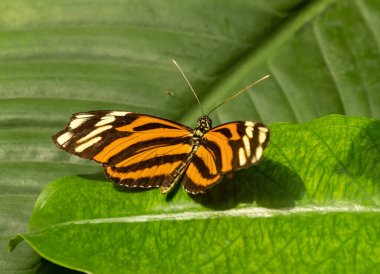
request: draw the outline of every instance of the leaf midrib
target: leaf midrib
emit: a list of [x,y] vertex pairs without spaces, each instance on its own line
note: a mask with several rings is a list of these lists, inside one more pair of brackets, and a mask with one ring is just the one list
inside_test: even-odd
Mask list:
[[50,224],[37,230],[33,230],[33,232],[40,232],[54,228],[64,226],[98,224],[121,223],[139,223],[169,221],[183,221],[209,219],[220,218],[232,218],[245,217],[254,219],[255,218],[272,218],[282,216],[290,216],[312,214],[323,214],[346,213],[356,213],[360,214],[367,213],[380,213],[380,208],[364,206],[352,204],[348,204],[345,206],[317,206],[299,207],[283,210],[279,210],[257,207],[253,207],[236,209],[232,209],[221,211],[194,211],[178,212],[159,214],[134,215],[122,217],[99,218],[91,219],[86,219]]

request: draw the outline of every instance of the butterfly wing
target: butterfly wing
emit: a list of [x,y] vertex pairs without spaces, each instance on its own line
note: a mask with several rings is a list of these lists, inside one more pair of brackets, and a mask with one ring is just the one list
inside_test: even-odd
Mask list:
[[213,128],[205,134],[203,143],[198,149],[195,154],[192,161],[189,166],[182,182],[184,189],[188,192],[196,194],[202,192],[216,184],[222,179],[224,173],[228,173],[234,170],[245,168],[258,163],[262,157],[263,152],[269,141],[269,130],[264,124],[247,121],[238,121],[224,124]]
[[54,135],[53,140],[58,147],[70,153],[86,159],[91,159],[103,164],[104,170],[107,176],[118,184],[133,187],[157,187],[163,184],[170,185],[173,179],[172,175],[181,164],[185,162],[191,150],[191,129],[183,125],[164,119],[148,115],[121,111],[108,111],[93,111],[74,114],[66,128]]

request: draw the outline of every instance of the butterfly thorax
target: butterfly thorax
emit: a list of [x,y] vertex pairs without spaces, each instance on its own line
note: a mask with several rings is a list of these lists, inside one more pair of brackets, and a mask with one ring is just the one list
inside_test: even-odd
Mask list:
[[208,116],[204,115],[198,119],[197,127],[193,130],[193,135],[192,140],[193,138],[194,145],[200,145],[201,141],[206,133],[211,129],[212,125],[212,121]]

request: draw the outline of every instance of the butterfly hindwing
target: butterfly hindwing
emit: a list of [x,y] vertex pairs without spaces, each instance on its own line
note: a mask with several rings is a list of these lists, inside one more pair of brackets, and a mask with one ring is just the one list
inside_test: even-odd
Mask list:
[[227,123],[213,128],[205,134],[203,142],[196,152],[183,179],[182,184],[186,191],[196,194],[202,192],[216,184],[222,179],[224,173],[228,173],[234,170],[245,168],[258,163],[262,157],[263,151],[267,145],[269,140],[269,130],[264,124],[246,121]]
[[187,158],[192,149],[191,142],[191,129],[180,124],[164,119],[148,115],[121,111],[92,111],[74,114],[66,128],[52,137],[55,143],[61,148],[80,157],[94,160],[103,164],[104,170],[107,176],[118,184],[133,187],[157,187],[163,184],[170,185],[173,178],[172,174]]

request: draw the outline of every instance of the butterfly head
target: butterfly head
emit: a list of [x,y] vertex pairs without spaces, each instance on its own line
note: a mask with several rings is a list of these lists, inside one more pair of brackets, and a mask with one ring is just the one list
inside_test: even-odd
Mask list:
[[211,129],[212,125],[212,120],[206,115],[202,115],[198,120],[198,125],[197,129],[201,131],[202,133],[206,133],[207,132]]

